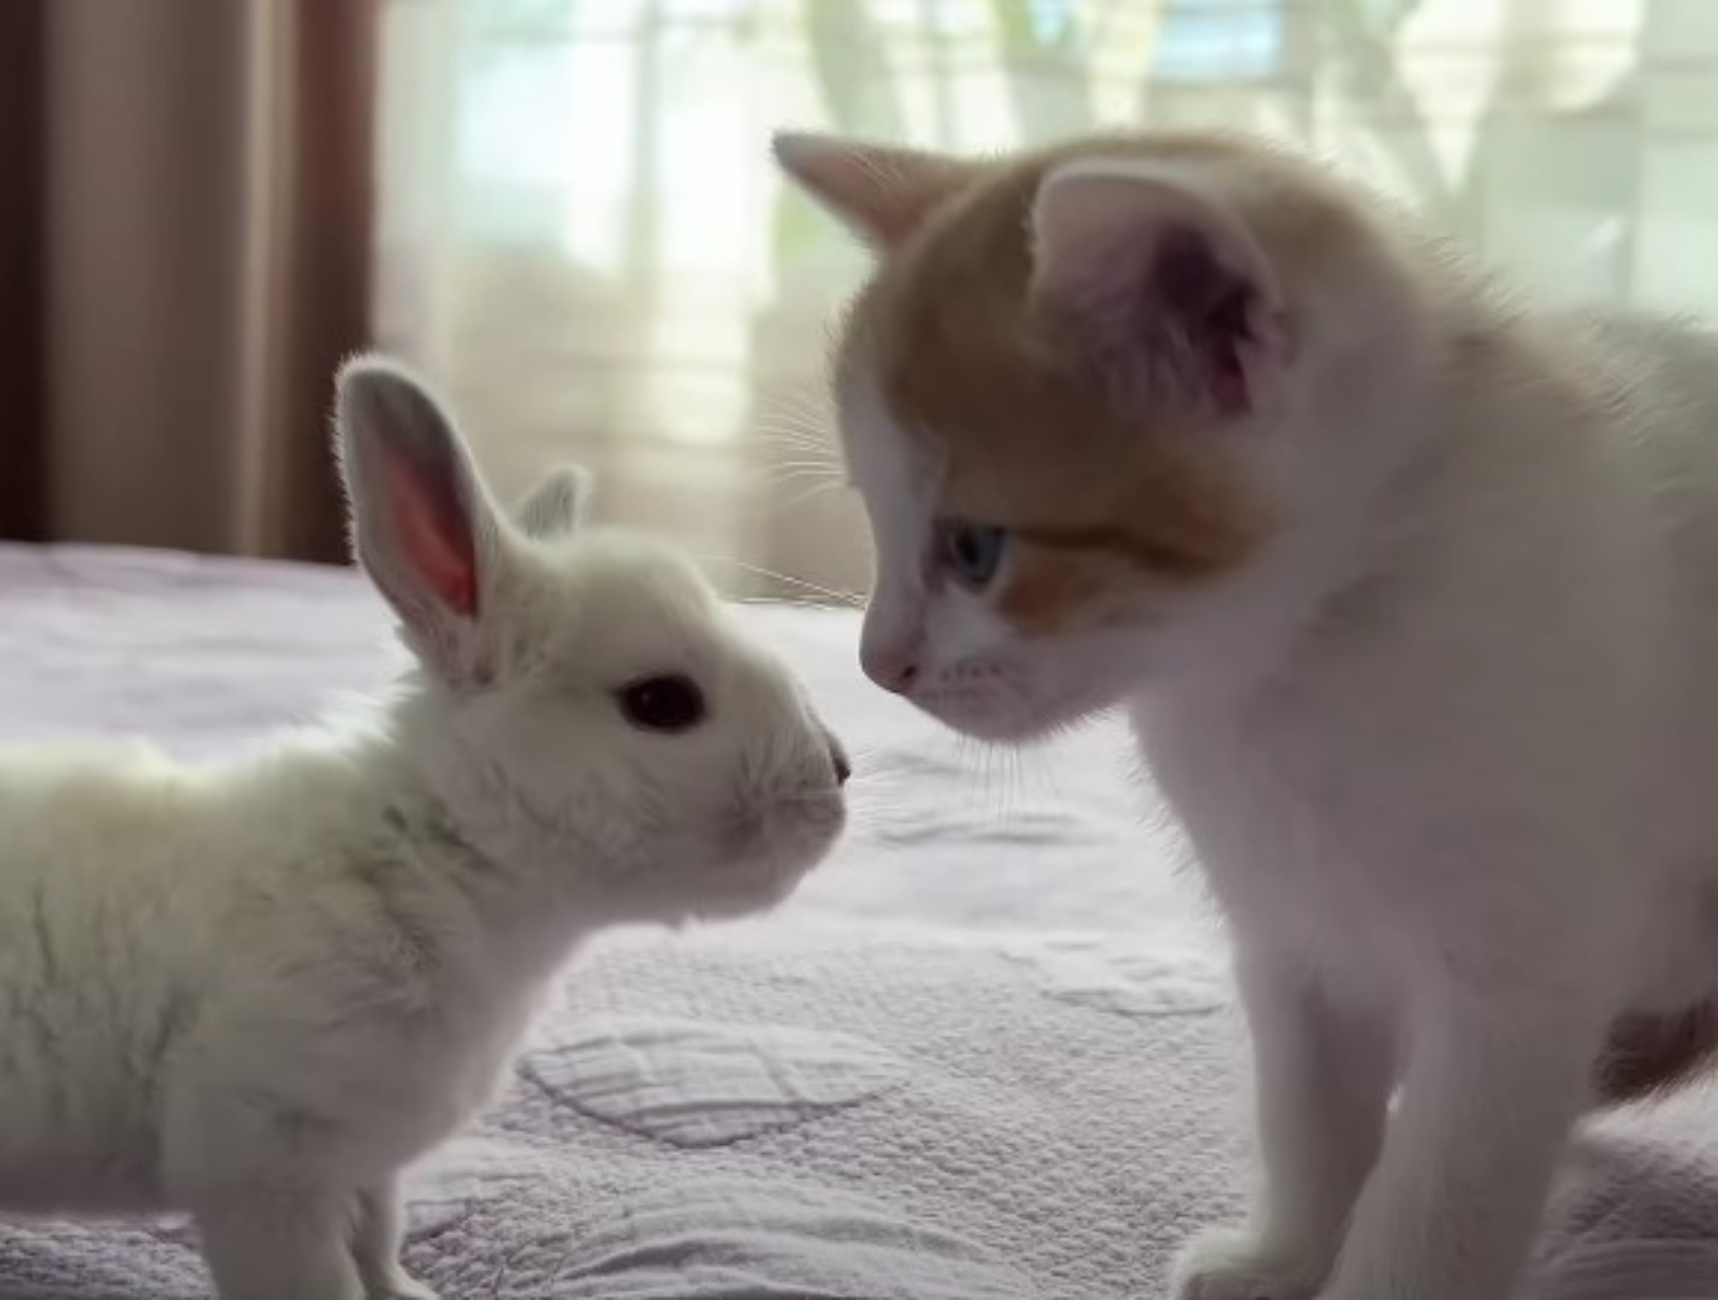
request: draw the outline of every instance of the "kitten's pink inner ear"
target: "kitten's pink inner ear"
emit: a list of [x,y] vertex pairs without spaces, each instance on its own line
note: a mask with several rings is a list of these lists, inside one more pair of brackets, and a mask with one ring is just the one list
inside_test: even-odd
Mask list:
[[438,491],[420,468],[405,463],[405,457],[393,452],[386,478],[389,510],[400,546],[428,588],[448,611],[463,617],[474,617],[478,611],[475,543],[467,513],[450,489]]
[[1221,410],[1236,411],[1249,405],[1255,369],[1280,345],[1278,292],[1274,275],[1252,240],[1206,199],[1172,182],[1145,176],[1074,167],[1049,176],[1041,187],[1032,214],[1035,294],[1082,322],[1106,353],[1122,357],[1137,349],[1142,362],[1173,371],[1173,381],[1209,397]]
[[966,186],[975,176],[975,166],[965,160],[829,135],[786,132],[776,135],[772,144],[778,164],[814,199],[875,250],[885,253],[910,237],[934,208]]
[[1161,225],[1178,203],[1163,187],[1133,179],[1090,173],[1053,173],[1041,185],[1032,214],[1035,283],[1053,293],[1082,289],[1082,282],[1103,274],[1112,261],[1151,238],[1153,225]]

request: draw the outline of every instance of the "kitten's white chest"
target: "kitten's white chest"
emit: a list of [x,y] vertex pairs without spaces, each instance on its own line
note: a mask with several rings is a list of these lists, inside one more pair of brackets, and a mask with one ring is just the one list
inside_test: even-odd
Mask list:
[[1134,719],[1143,755],[1164,796],[1186,830],[1204,876],[1242,946],[1266,947],[1324,975],[1327,985],[1386,1010],[1456,947],[1494,945],[1509,928],[1532,879],[1505,884],[1492,865],[1502,856],[1484,798],[1470,789],[1453,798],[1440,757],[1407,745],[1387,751],[1364,725],[1348,727],[1328,716],[1312,729],[1270,733],[1205,716],[1196,721],[1141,713]]
[[1378,986],[1415,921],[1415,910],[1395,905],[1396,887],[1364,867],[1370,852],[1360,827],[1343,823],[1343,804],[1365,797],[1361,790],[1334,790],[1323,800],[1306,779],[1313,774],[1285,771],[1227,734],[1187,735],[1156,720],[1136,719],[1143,754],[1162,792],[1188,834],[1206,881],[1231,924],[1250,937],[1292,950],[1342,984]]

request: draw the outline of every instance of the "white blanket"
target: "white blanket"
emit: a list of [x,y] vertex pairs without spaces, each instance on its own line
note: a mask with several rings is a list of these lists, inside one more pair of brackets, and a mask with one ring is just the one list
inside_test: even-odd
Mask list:
[[[448,1297],[577,1297],[599,1300],[1158,1300],[1171,1252],[1190,1230],[1238,1210],[1247,1111],[1245,1061],[1217,942],[1173,868],[1177,845],[1156,823],[1117,729],[1101,726],[1044,751],[1013,757],[973,752],[860,681],[852,663],[857,623],[847,614],[759,608],[751,616],[792,656],[858,759],[855,830],[838,858],[773,918],[676,936],[641,931],[614,937],[572,972],[498,1109],[418,1174],[409,1262]],[[144,730],[193,758],[226,752],[383,673],[384,618],[370,594],[350,574],[119,552],[0,550],[0,715],[10,736]],[[1600,1124],[1571,1158],[1546,1235],[1535,1295],[1550,1300],[1687,1300],[1718,1297],[1718,1105],[1700,1094]],[[209,1293],[183,1226],[14,1223],[0,1224],[0,1297],[202,1297]]]

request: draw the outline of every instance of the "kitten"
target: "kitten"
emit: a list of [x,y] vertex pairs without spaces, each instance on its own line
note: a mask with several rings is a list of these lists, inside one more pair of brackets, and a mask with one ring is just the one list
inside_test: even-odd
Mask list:
[[1664,1087],[1699,1068],[1718,1032],[1718,340],[1694,328],[1621,313],[1559,313],[1520,302],[1388,205],[1290,153],[1241,139],[1151,133],[1074,141],[1021,157],[978,162],[803,134],[777,138],[782,166],[878,255],[839,338],[835,379],[846,460],[873,527],[878,571],[861,644],[866,673],[957,730],[993,742],[1024,743],[1113,705],[1126,708],[1150,771],[1186,828],[1232,936],[1257,1067],[1262,1188],[1249,1224],[1195,1242],[1175,1283],[1182,1300],[1502,1300],[1520,1275],[1570,1128],[1589,1107]]

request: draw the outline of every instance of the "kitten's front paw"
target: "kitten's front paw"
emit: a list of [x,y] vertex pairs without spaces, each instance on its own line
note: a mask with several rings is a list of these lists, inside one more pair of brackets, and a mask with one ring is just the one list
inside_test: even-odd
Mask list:
[[1309,1276],[1311,1270],[1289,1252],[1275,1247],[1244,1230],[1220,1229],[1201,1234],[1183,1251],[1176,1267],[1172,1294],[1175,1300],[1315,1300],[1322,1278]]

